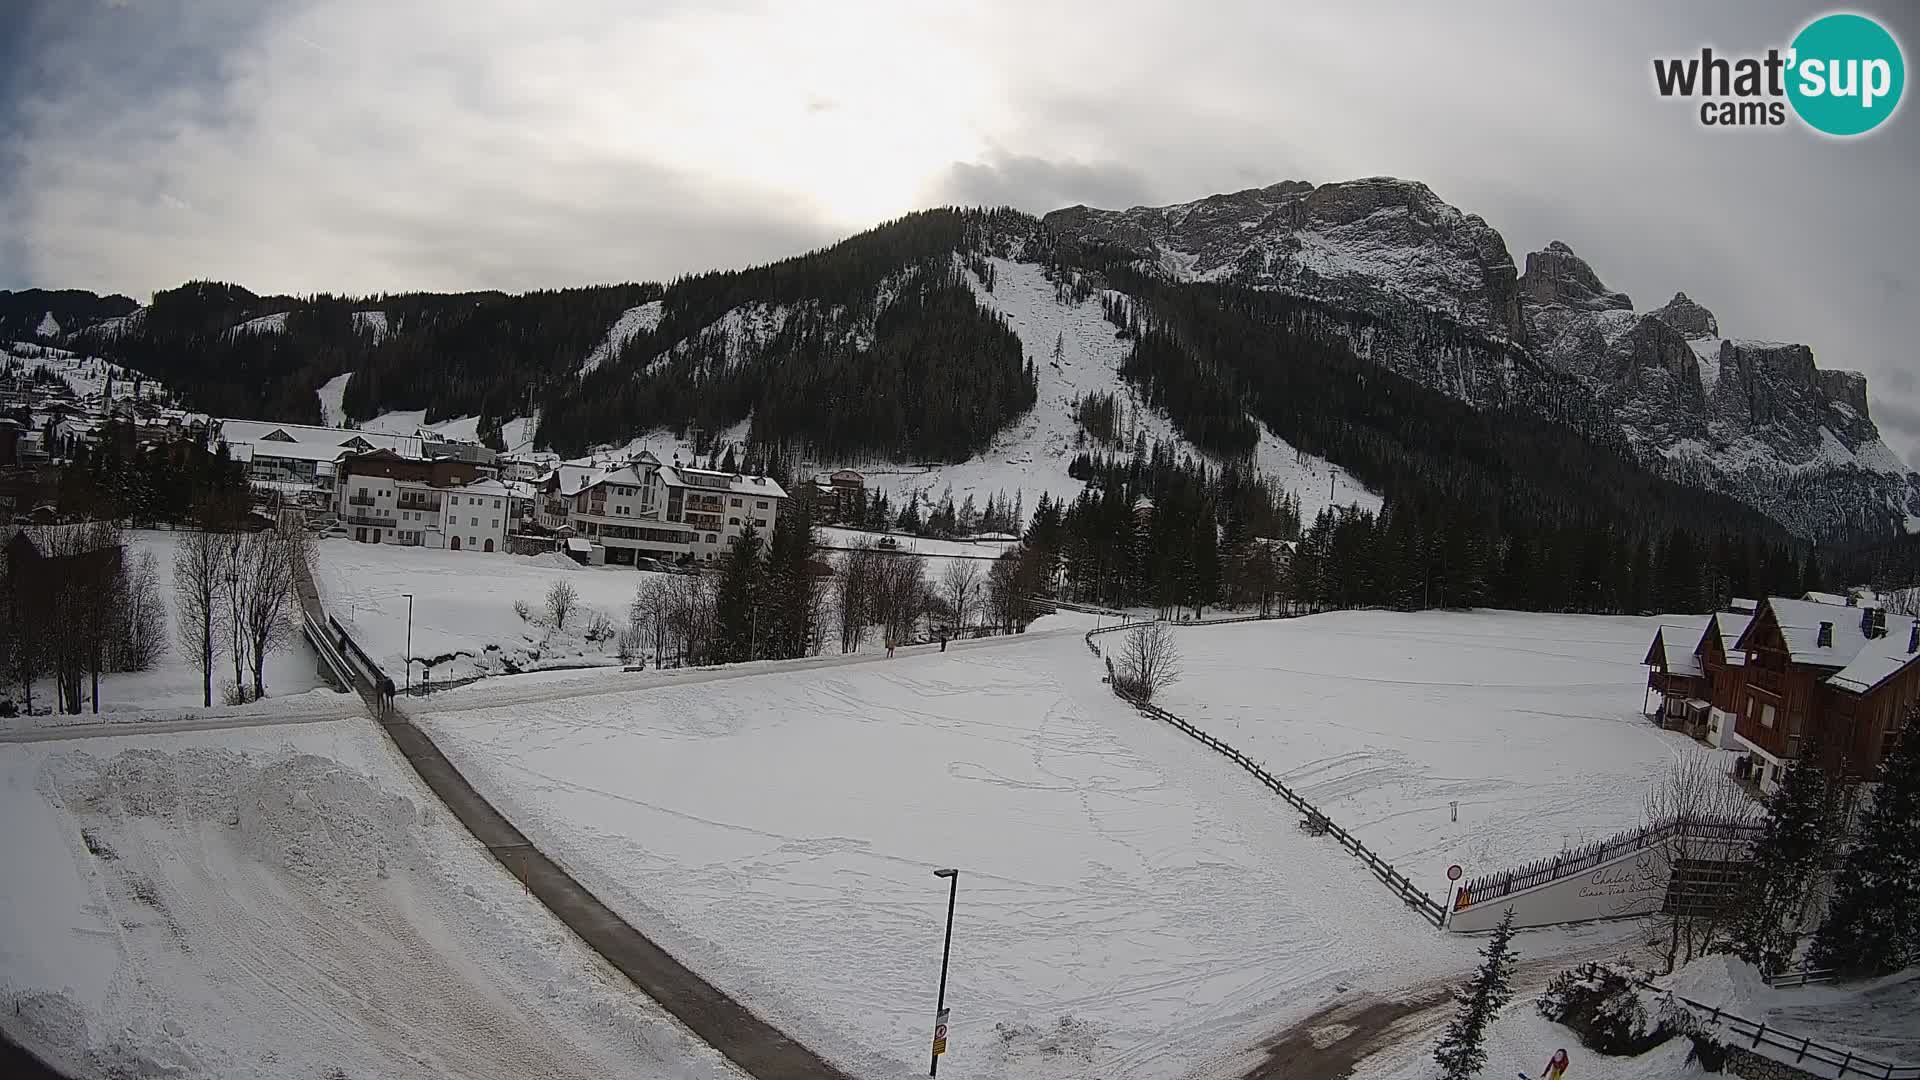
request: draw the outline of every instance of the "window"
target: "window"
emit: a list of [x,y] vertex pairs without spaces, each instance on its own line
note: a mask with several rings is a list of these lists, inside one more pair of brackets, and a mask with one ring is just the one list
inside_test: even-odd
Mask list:
[[492,508],[496,510],[500,508],[501,504],[500,499],[494,499],[492,504]]
[[499,518],[495,518],[491,520],[490,527],[494,529],[499,529]]
[[738,508],[742,506],[742,500],[739,498],[732,498],[730,501],[730,507]]
[[[713,544],[717,542],[717,538],[715,534],[709,533],[705,537],[705,542],[708,544]],[[712,558],[710,554],[708,558]]]
[[755,519],[754,524],[759,528],[764,529],[768,527],[768,522],[764,519]]
[[1762,727],[1771,729],[1775,726],[1776,716],[1776,711],[1773,705],[1769,704],[1764,706],[1761,711],[1761,723]]
[[479,518],[475,517],[470,517],[470,526],[477,527]]
[[471,547],[477,543],[477,537],[469,536],[467,540],[468,546]]
[[363,486],[357,488],[356,494],[363,497],[367,495],[367,489]]
[[731,517],[727,520],[730,526],[738,526],[741,520],[737,517]]
[[758,500],[756,503],[756,509],[766,509],[769,503],[765,500]]

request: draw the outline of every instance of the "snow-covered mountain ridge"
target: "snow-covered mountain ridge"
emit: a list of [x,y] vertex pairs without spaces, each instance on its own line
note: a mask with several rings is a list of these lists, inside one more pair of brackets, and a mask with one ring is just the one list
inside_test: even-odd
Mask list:
[[1802,535],[1815,537],[1920,525],[1920,478],[1887,447],[1869,416],[1864,375],[1818,369],[1809,346],[1724,337],[1713,314],[1681,294],[1659,309],[1638,313],[1627,295],[1609,290],[1590,266],[1562,242],[1527,255],[1519,273],[1502,236],[1482,219],[1446,203],[1422,183],[1380,177],[1322,185],[1292,181],[1173,206],[1109,211],[1080,206],[1052,212],[1042,220],[1062,240],[1129,250],[1152,270],[1174,281],[1228,282],[1302,295],[1373,316],[1391,327],[1442,321],[1478,340],[1437,363],[1431,349],[1399,340],[1355,340],[1356,349],[1408,376],[1479,405],[1508,400],[1515,380],[1535,378],[1543,368],[1571,376],[1608,408],[1628,443],[1648,466],[1751,503]]

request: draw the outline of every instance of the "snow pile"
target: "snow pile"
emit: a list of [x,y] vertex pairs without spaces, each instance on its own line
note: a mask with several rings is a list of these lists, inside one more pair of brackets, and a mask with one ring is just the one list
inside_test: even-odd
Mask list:
[[620,353],[633,338],[641,333],[650,333],[658,327],[664,311],[663,301],[655,300],[626,310],[616,320],[607,333],[582,362],[578,375],[583,378]]
[[1712,1008],[1718,1008],[1744,1017],[1755,1018],[1766,1009],[1775,992],[1767,986],[1755,967],[1730,955],[1721,954],[1702,957],[1683,967],[1662,982],[1665,990]]
[[1290,620],[1181,630],[1184,679],[1166,692],[1163,707],[1244,750],[1437,898],[1448,894],[1447,867],[1459,862],[1469,879],[1642,824],[1645,792],[1678,753],[1709,753],[1689,738],[1649,725],[1641,711],[1647,680],[1640,662],[1661,619],[1478,611],[1413,613],[1347,612]]
[[36,328],[36,333],[43,338],[51,338],[57,336],[61,331],[61,325],[49,310],[44,313],[42,319]]
[[0,1019],[9,1035],[73,1075],[130,1077],[214,1076],[244,1079],[398,1076],[589,1078],[623,1075],[716,1079],[738,1075],[603,964],[523,892],[447,814],[424,812],[430,800],[396,752],[363,719],[307,727],[94,741],[83,751],[23,745],[0,759],[0,811],[19,872],[0,875]]

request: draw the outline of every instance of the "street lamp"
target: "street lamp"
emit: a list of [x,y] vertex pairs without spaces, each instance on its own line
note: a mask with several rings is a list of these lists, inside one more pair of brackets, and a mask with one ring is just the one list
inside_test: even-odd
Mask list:
[[406,661],[405,686],[410,689],[411,666],[413,659],[411,651],[411,631],[413,600],[413,593],[401,594],[408,600],[408,606],[406,640]]
[[929,1077],[937,1076],[938,1060],[946,1049],[947,1019],[947,1010],[944,1004],[951,944],[958,873],[957,869],[945,868],[934,871],[936,878],[947,878],[950,885],[949,900],[936,1014],[936,1024],[931,1055]]

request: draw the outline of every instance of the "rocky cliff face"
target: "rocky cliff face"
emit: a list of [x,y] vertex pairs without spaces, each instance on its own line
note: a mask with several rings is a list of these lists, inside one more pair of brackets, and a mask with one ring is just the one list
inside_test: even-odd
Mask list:
[[[1076,207],[1047,215],[1045,223],[1059,235],[1127,248],[1174,279],[1233,282],[1310,296],[1385,320],[1390,331],[1354,343],[1363,353],[1405,374],[1475,402],[1530,400],[1525,381],[1568,375],[1606,407],[1625,442],[1651,466],[1748,501],[1803,535],[1815,537],[1920,524],[1920,480],[1883,443],[1868,414],[1865,379],[1857,372],[1819,370],[1808,346],[1725,338],[1714,314],[1682,293],[1654,311],[1637,313],[1628,295],[1608,289],[1594,269],[1559,240],[1527,256],[1520,275],[1501,235],[1480,218],[1445,203],[1423,184],[1387,177],[1315,186],[1296,180],[1170,207],[1107,211]],[[1414,327],[1436,318],[1480,337],[1479,346],[1451,342],[1442,359]]]

